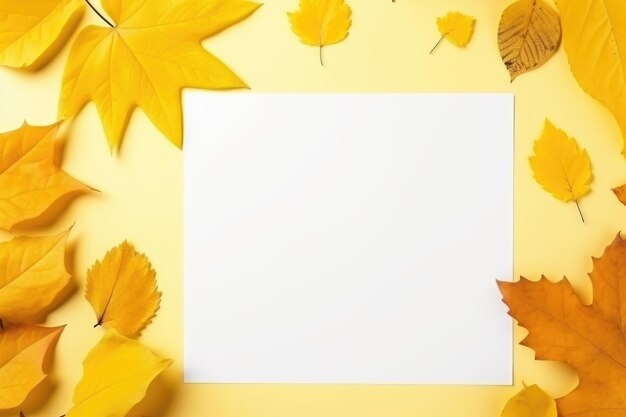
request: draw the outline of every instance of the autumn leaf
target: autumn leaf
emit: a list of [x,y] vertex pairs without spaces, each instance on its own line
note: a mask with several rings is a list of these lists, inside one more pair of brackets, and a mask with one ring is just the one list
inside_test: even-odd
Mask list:
[[475,18],[458,12],[449,12],[446,16],[440,17],[437,20],[438,29],[442,36],[431,50],[431,55],[444,39],[446,39],[458,46],[465,47],[469,42],[473,34],[475,22]]
[[12,322],[29,323],[39,321],[47,312],[59,295],[68,285],[70,278],[65,266],[65,247],[69,232],[67,231],[51,237],[19,237],[7,242],[0,243],[0,320]]
[[506,8],[502,14],[498,31],[498,44],[503,62],[510,74],[512,82],[518,76],[543,64],[557,52],[561,39],[561,25],[558,13],[543,0],[518,0]]
[[0,65],[18,68],[25,67],[37,67],[44,62],[60,49],[62,42],[58,42],[75,26],[84,8],[84,2],[80,0],[61,0],[57,1],[43,0],[25,0],[17,1],[6,0],[0,2]]
[[568,137],[564,131],[555,127],[550,121],[546,119],[544,130],[540,139],[535,142],[534,149],[534,155],[529,158],[534,177],[544,190],[550,193],[556,198],[565,202],[574,201],[577,207],[583,223],[584,218],[580,210],[579,203],[582,198],[590,192],[590,183],[592,179],[592,172],[590,159],[586,151],[580,149],[575,139]]
[[199,42],[246,18],[258,8],[260,4],[237,0],[154,0],[149,2],[142,0],[103,0],[102,5],[114,23],[110,27],[90,26],[81,31],[71,49],[64,74],[59,113],[64,118],[76,116],[89,101],[95,101],[111,149],[117,149],[121,143],[134,107],[140,107],[160,131],[176,146],[182,147],[183,142],[181,104],[181,92],[184,87],[208,89],[227,89],[247,87],[245,83],[217,58],[202,48]]
[[563,44],[574,76],[584,90],[608,108],[617,120],[624,138],[624,147],[622,152],[626,157],[626,86],[626,10],[623,0],[558,0],[557,5],[560,12],[563,29]]
[[44,380],[47,374],[46,357],[54,347],[64,327],[50,328],[24,325],[6,326],[0,333],[0,410],[5,410],[17,408],[24,402],[31,391]]
[[319,47],[319,54],[320,64],[324,65],[322,54],[322,47],[328,45],[339,43],[347,37],[352,23],[351,18],[352,10],[343,0],[300,0],[299,9],[300,10],[288,13],[288,17],[291,24],[291,29],[299,38],[301,42],[307,45],[315,46]]
[[544,277],[535,283],[522,277],[518,283],[498,282],[504,301],[510,307],[510,313],[530,334],[520,343],[535,350],[537,359],[559,361],[571,366],[578,374],[579,384],[572,392],[556,401],[559,417],[622,417],[626,412],[626,346],[624,342],[626,330],[626,242],[618,235],[601,257],[593,260],[593,270],[590,275],[594,298],[590,305],[584,305],[577,296],[567,278],[553,284]]
[[555,401],[536,385],[526,386],[524,384],[524,388],[507,402],[501,414],[501,417],[557,417],[557,410]]
[[626,205],[626,184],[625,184],[612,190],[618,199],[622,204]]
[[157,290],[155,274],[148,259],[143,255],[138,253],[128,242],[124,242],[107,253],[103,260],[96,262],[87,275],[87,284],[86,297],[94,309],[97,319],[97,324],[109,328],[114,328],[127,337],[137,337],[155,315],[160,303],[161,295]]
[[142,400],[151,382],[173,362],[168,359],[163,359],[155,355],[137,341],[125,338],[114,330],[109,330],[106,334],[87,356],[83,363],[84,371],[83,376],[75,390],[73,401],[74,405],[67,413],[67,417],[102,417],[125,416],[133,406]]

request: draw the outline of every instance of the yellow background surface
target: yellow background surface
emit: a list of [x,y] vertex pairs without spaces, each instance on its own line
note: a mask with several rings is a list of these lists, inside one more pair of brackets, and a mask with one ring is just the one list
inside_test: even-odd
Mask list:
[[[510,0],[395,0],[349,0],[353,13],[353,25],[347,41],[324,49],[326,67],[319,66],[317,49],[300,44],[290,30],[286,12],[297,8],[297,0],[270,0],[249,19],[204,43],[206,47],[233,68],[257,92],[512,92],[516,94],[515,193],[515,273],[535,280],[543,273],[555,280],[566,274],[587,303],[591,300],[591,288],[587,275],[591,268],[591,256],[598,256],[626,223],[626,208],[619,204],[609,189],[626,182],[626,162],[620,154],[621,135],[610,113],[582,91],[572,76],[563,49],[544,66],[520,77],[512,84],[499,56],[496,39],[499,16]],[[515,346],[515,387],[451,386],[182,385],[182,315],[183,293],[182,248],[182,153],[162,137],[139,110],[134,116],[119,156],[111,156],[93,103],[72,122],[65,139],[63,167],[71,174],[102,192],[78,197],[57,220],[48,225],[34,224],[16,231],[21,234],[36,234],[62,230],[76,223],[70,238],[71,255],[68,263],[76,288],[74,295],[47,319],[50,325],[69,324],[59,342],[50,381],[37,392],[50,395],[45,402],[30,401],[25,408],[27,417],[58,417],[70,409],[73,389],[82,376],[82,360],[103,334],[103,329],[93,329],[95,315],[83,296],[86,270],[110,248],[127,238],[152,259],[164,300],[156,319],[140,340],[159,354],[175,359],[175,363],[151,389],[146,401],[133,411],[134,416],[209,417],[302,417],[447,416],[484,417],[498,415],[505,401],[525,383],[538,383],[554,396],[563,396],[578,383],[575,374],[563,365],[535,361],[531,349]],[[527,159],[547,117],[577,139],[589,152],[594,168],[593,192],[580,204],[588,223],[582,224],[574,205],[556,201],[534,182]],[[0,69],[0,131],[16,129],[24,119],[33,124],[48,124],[55,121],[63,67],[68,47],[47,66],[34,74]],[[444,41],[433,56],[427,53],[439,38],[434,19],[454,9],[477,17],[475,36],[465,50]],[[100,22],[88,9],[81,25]],[[459,187],[472,187],[459,172]],[[517,342],[525,335],[524,329],[515,328]],[[312,113],[310,123],[324,123]],[[458,210],[463,210],[463,201],[458,201]]]

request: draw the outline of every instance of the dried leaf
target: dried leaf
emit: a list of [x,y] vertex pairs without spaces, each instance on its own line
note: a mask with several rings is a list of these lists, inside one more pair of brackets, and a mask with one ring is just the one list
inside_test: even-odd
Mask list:
[[20,128],[14,131],[0,134],[0,229],[10,230],[17,224],[27,220],[34,219],[43,214],[56,201],[67,194],[83,191],[89,191],[88,187],[73,178],[57,167],[54,160],[54,139],[58,133],[59,124],[47,126],[32,126],[25,124]]
[[449,12],[446,16],[437,18],[438,29],[442,36],[438,43],[433,47],[430,53],[432,54],[435,49],[441,42],[444,38],[458,46],[465,47],[469,42],[473,34],[475,23],[475,18],[458,12]]
[[626,184],[611,190],[615,193],[615,194],[618,199],[622,204],[626,205]]
[[102,262],[97,261],[87,275],[87,286],[86,297],[92,306],[97,316],[97,325],[115,329],[127,337],[137,337],[155,315],[160,303],[161,295],[157,290],[155,277],[156,273],[152,268],[149,261],[144,255],[140,254],[128,242],[124,242],[107,253]]
[[45,359],[49,351],[54,347],[64,327],[49,328],[34,326],[20,325],[6,327],[0,334],[0,410],[12,409],[20,406],[25,400],[30,392],[45,379],[47,372],[45,365]]
[[84,8],[84,2],[80,0],[61,0],[57,1],[43,0],[25,0],[17,1],[6,0],[0,2],[0,65],[18,68],[23,67],[37,67],[40,62],[45,61],[62,46],[58,39],[63,38],[64,32],[71,30],[81,15]]
[[513,81],[518,76],[541,65],[554,55],[560,46],[561,36],[561,25],[558,13],[543,0],[518,0],[506,8],[502,14],[498,31],[498,43],[502,59]]
[[574,76],[584,90],[608,108],[617,120],[624,138],[624,147],[622,152],[626,157],[626,86],[626,10],[623,0],[558,0],[557,5],[560,11],[563,30],[563,44]]
[[565,202],[574,201],[580,213],[579,201],[590,192],[590,183],[592,179],[592,172],[590,159],[586,151],[580,149],[575,139],[569,138],[564,131],[555,127],[550,121],[546,120],[544,130],[540,139],[535,142],[534,149],[534,155],[529,158],[531,167],[533,171],[535,180],[548,192],[558,199]]
[[65,266],[65,247],[69,231],[49,237],[19,237],[8,242],[0,243],[0,319],[11,322],[33,322],[40,321],[51,305],[59,295],[68,285],[70,278]]
[[163,359],[155,355],[137,341],[125,338],[114,330],[110,330],[93,349],[87,356],[83,363],[84,371],[82,378],[75,390],[73,401],[75,405],[67,412],[67,417],[102,417],[125,416],[133,406],[142,400],[151,382],[173,362],[168,359]]
[[555,401],[536,385],[526,386],[517,394],[510,399],[506,404],[501,414],[501,417],[557,417],[557,410]]
[[579,384],[571,393],[557,400],[558,415],[562,417],[574,416],[583,417],[622,417],[626,412],[626,347],[624,341],[626,328],[626,242],[618,235],[599,259],[593,259],[593,270],[590,275],[593,291],[593,302],[589,305],[583,305],[566,278],[554,284],[543,277],[536,283],[522,277],[518,283],[498,282],[504,301],[510,307],[510,313],[530,334],[520,343],[535,350],[537,359],[563,362],[574,368],[579,378]]
[[322,49],[323,46],[339,43],[347,37],[352,23],[351,18],[351,8],[342,0],[300,0],[299,10],[294,12],[289,12],[288,15],[292,30],[304,44],[319,47],[319,54],[320,62],[323,66]]
[[255,3],[238,0],[154,0],[149,2],[142,0],[102,0],[102,6],[115,23],[115,27],[89,26],[81,31],[72,47],[65,70],[60,103],[60,113],[63,118],[76,116],[89,101],[95,101],[111,149],[117,149],[121,143],[134,107],[140,107],[160,131],[176,146],[181,147],[183,142],[181,104],[181,92],[184,87],[211,89],[243,88],[247,85],[218,59],[201,47],[200,41],[219,32],[251,15],[260,6]]

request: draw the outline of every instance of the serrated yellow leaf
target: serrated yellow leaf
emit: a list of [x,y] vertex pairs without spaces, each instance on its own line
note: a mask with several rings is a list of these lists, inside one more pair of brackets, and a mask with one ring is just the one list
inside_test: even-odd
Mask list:
[[157,290],[155,277],[156,273],[152,268],[149,261],[144,255],[140,254],[128,242],[124,242],[107,253],[102,261],[97,261],[92,268],[88,271],[86,297],[95,311],[98,325],[109,328],[113,328],[128,337],[136,337],[155,315],[159,307],[161,295]]
[[298,36],[301,42],[307,45],[315,46],[319,47],[320,55],[320,62],[323,66],[322,51],[323,46],[339,43],[348,36],[351,25],[351,8],[342,0],[300,0],[299,6],[299,10],[287,13],[290,22],[292,31]]
[[571,138],[562,130],[555,127],[550,121],[546,120],[542,135],[534,144],[534,155],[529,158],[534,177],[544,190],[550,193],[556,198],[565,202],[574,201],[578,206],[579,200],[590,192],[590,183],[592,179],[592,172],[591,163],[586,150],[580,148],[575,139]]
[[0,332],[0,410],[12,409],[20,406],[35,387],[44,380],[47,374],[47,370],[44,362],[48,353],[54,346],[64,328],[62,327],[50,328],[34,326],[20,325],[18,326],[9,326]]
[[25,124],[20,128],[14,131],[0,134],[0,229],[9,230],[18,223],[39,217],[58,199],[70,193],[89,190],[89,188],[76,180],[57,167],[54,160],[54,139],[58,133],[59,124],[47,126],[32,126]]
[[117,26],[113,27],[89,26],[80,32],[71,49],[64,74],[60,105],[60,113],[63,118],[76,116],[89,101],[95,102],[111,149],[117,149],[121,143],[134,107],[140,107],[159,130],[176,146],[182,147],[183,139],[181,104],[181,92],[184,87],[208,89],[227,89],[247,87],[245,83],[217,58],[202,48],[200,41],[246,18],[258,8],[260,4],[238,0],[154,0],[149,2],[142,0],[103,0],[102,5]]
[[520,392],[511,398],[506,404],[501,414],[501,417],[557,417],[557,413],[556,402],[541,389],[536,384],[523,388]]
[[445,16],[437,18],[437,25],[442,37],[448,40],[454,44],[462,47],[468,44],[473,34],[475,22],[475,18],[458,12],[450,12]]
[[70,278],[65,266],[65,247],[69,231],[49,237],[19,237],[7,242],[0,243],[0,319],[11,322],[25,322],[29,323],[40,321],[60,294],[68,285]]
[[18,68],[23,67],[36,67],[45,61],[62,46],[60,41],[76,24],[84,8],[84,2],[80,0],[1,0],[0,4],[0,65]]
[[498,30],[498,44],[501,56],[509,73],[512,81],[518,76],[543,64],[557,52],[561,39],[561,25],[558,13],[543,0],[520,0],[513,3],[503,11]]
[[586,92],[606,106],[616,119],[620,127],[624,142],[622,153],[626,156],[626,12],[624,0],[558,0],[557,5],[560,11],[563,30],[563,44],[573,73],[577,81]]
[[163,359],[155,355],[137,341],[123,337],[114,330],[110,330],[90,352],[83,363],[84,371],[82,379],[76,387],[73,400],[74,406],[67,412],[67,417],[121,417],[126,415],[132,407],[143,399],[151,382],[173,362],[168,359]]

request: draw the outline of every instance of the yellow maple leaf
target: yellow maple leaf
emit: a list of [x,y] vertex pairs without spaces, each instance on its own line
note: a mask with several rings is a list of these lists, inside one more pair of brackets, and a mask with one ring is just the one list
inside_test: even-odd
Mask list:
[[458,12],[450,12],[445,16],[437,18],[437,24],[439,31],[442,35],[440,39],[431,50],[430,53],[432,54],[442,41],[446,39],[458,46],[465,47],[469,42],[473,34],[475,23],[475,18]]
[[134,107],[140,107],[159,130],[176,146],[183,147],[182,117],[180,100],[183,87],[210,89],[226,89],[247,87],[245,83],[217,58],[201,47],[200,41],[219,32],[252,14],[260,4],[237,0],[154,0],[149,2],[142,0],[102,0],[102,6],[116,24],[110,27],[90,26],[81,31],[71,49],[64,74],[60,105],[60,113],[63,118],[76,116],[89,101],[95,101],[111,149],[117,149],[121,143]]
[[125,416],[133,406],[139,402],[145,395],[148,387],[153,380],[173,362],[171,360],[158,357],[137,341],[126,338],[113,330],[109,330],[101,340],[89,353],[83,363],[84,371],[83,376],[76,388],[73,399],[74,406],[67,412],[67,417],[100,417]]
[[0,1],[0,65],[18,68],[23,67],[30,67],[35,68],[46,62],[55,53],[60,49],[64,40],[78,21],[84,8],[84,2],[80,0],[62,0],[58,1],[42,0],[30,0],[14,1]]
[[289,12],[288,15],[292,30],[304,44],[319,47],[319,54],[320,64],[323,65],[322,48],[324,46],[338,43],[344,40],[348,36],[351,25],[351,8],[342,0],[300,0],[299,11]]
[[501,414],[501,417],[557,417],[557,411],[556,402],[539,387],[535,384],[530,386],[526,386],[517,394],[510,399],[506,404]]
[[592,179],[592,172],[591,163],[586,150],[580,148],[574,138],[570,138],[564,131],[555,127],[550,121],[546,120],[542,136],[534,144],[534,155],[529,158],[534,177],[544,190],[550,193],[556,198],[564,202],[575,201],[583,222],[585,221],[579,206],[580,199],[590,192],[590,183]]
[[25,322],[30,323],[40,321],[52,305],[69,283],[70,277],[66,270],[65,263],[65,247],[69,231],[49,237],[19,237],[7,242],[0,243],[0,320],[5,320],[11,322]]
[[623,0],[558,0],[557,5],[560,12],[563,29],[563,44],[573,73],[577,81],[586,92],[606,106],[616,118],[625,142],[622,152],[626,157],[626,98],[626,23],[626,9]]
[[71,193],[90,190],[90,189],[55,166],[54,143],[59,127],[59,123],[48,126],[32,126],[25,124],[17,130],[0,134],[0,229],[9,230],[19,223],[39,217],[56,201],[60,198]]
[[108,328],[114,328],[127,337],[136,337],[155,315],[160,303],[161,295],[157,290],[155,277],[156,273],[152,268],[149,261],[144,255],[140,254],[128,242],[124,242],[107,253],[102,261],[97,261],[92,268],[88,271],[86,297],[92,306],[96,314],[97,322],[96,326],[101,325]]
[[45,361],[47,354],[55,345],[64,327],[50,328],[24,325],[6,326],[0,333],[0,410],[12,409],[21,405],[26,399],[29,393],[46,378],[48,370]]
[[518,0],[506,8],[502,14],[498,31],[498,44],[502,59],[506,66],[512,81],[518,76],[543,64],[557,52],[561,39],[561,25],[558,13],[543,0]]

